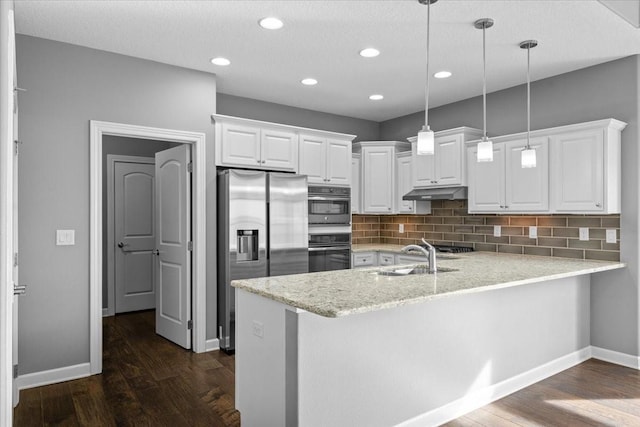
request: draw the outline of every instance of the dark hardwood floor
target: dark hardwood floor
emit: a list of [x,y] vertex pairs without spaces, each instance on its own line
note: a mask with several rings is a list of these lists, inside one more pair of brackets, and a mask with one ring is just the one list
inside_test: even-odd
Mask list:
[[103,348],[103,374],[58,384],[24,390],[20,393],[20,403],[14,411],[14,426],[20,426],[217,426],[240,426],[240,417],[234,406],[234,358],[219,351],[198,354],[185,350],[155,334],[154,321],[155,311],[144,311],[103,318],[104,343]]
[[[240,415],[234,408],[234,357],[217,351],[197,355],[181,348],[154,334],[154,311],[146,311],[104,318],[104,357],[102,375],[22,391],[20,405],[14,410],[14,426],[38,426],[240,426]],[[640,426],[640,371],[592,359],[448,423],[448,427],[469,426],[501,427],[509,426]]]

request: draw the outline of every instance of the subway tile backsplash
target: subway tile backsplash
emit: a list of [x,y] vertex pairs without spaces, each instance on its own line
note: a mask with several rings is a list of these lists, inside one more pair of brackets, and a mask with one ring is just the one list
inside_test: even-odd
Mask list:
[[[615,261],[620,260],[620,220],[619,215],[596,216],[592,215],[494,215],[468,214],[466,200],[440,201],[432,201],[432,215],[353,215],[353,229],[352,240],[354,244],[366,244],[379,243],[404,245],[418,243],[422,237],[433,243],[472,247],[478,251],[482,251]],[[617,232],[618,241],[614,243],[605,243],[605,230],[614,228]],[[590,240],[586,241],[579,240],[579,227],[588,227]],[[529,239],[529,226],[537,226],[538,239]],[[493,237],[494,225],[501,225],[501,237]],[[398,224],[404,224],[404,233],[398,233]]]

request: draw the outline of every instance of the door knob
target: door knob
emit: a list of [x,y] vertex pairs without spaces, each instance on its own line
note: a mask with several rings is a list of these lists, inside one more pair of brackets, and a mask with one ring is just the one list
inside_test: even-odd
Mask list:
[[121,242],[120,242],[116,245],[120,248],[124,248],[122,247],[128,246],[128,244]]
[[156,249],[152,251],[153,254],[157,256],[161,255],[160,254],[160,251],[157,249]]

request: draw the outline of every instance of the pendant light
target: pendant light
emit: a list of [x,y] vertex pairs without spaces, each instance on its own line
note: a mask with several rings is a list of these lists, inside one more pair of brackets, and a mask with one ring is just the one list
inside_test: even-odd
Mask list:
[[428,121],[429,79],[429,58],[430,48],[429,44],[430,22],[430,5],[438,0],[418,0],[418,2],[424,5],[427,5],[427,40],[426,63],[426,74],[425,97],[425,123],[424,125],[418,134],[417,141],[417,149],[416,153],[419,155],[434,155],[435,147],[434,132],[429,128]]
[[520,48],[527,49],[527,144],[521,153],[521,168],[536,168],[536,150],[530,146],[530,69],[530,49],[535,48],[539,43],[535,40],[528,40],[520,43]]
[[487,28],[491,28],[494,25],[494,21],[490,18],[485,18],[475,21],[474,25],[476,29],[482,29],[483,35],[483,125],[484,133],[481,141],[477,146],[477,162],[493,162],[493,145],[492,141],[488,139],[487,135],[486,116],[486,40],[485,33]]

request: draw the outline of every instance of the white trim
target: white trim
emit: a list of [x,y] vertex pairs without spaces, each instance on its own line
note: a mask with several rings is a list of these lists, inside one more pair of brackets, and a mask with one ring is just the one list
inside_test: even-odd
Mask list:
[[635,369],[640,369],[640,357],[628,354],[610,350],[594,346],[591,346],[592,356],[593,358],[615,364]]
[[[114,206],[115,202],[114,172],[115,162],[130,163],[155,164],[155,159],[150,157],[132,156],[113,154],[107,154],[107,248],[115,248]],[[116,310],[115,303],[115,255],[113,251],[107,250],[107,306],[106,308],[108,315],[115,315]]]
[[561,357],[522,373],[487,387],[473,391],[460,399],[401,423],[396,427],[419,427],[440,425],[455,419],[515,392],[587,360],[591,357],[591,346]]
[[213,338],[215,339],[207,339],[206,342],[205,350],[206,352],[218,350],[220,349],[219,343],[219,339],[217,338]]
[[90,367],[91,374],[102,373],[102,161],[102,136],[109,135],[192,144],[193,172],[193,221],[192,225],[193,245],[193,273],[192,277],[193,289],[192,300],[193,338],[193,351],[204,352],[206,347],[206,199],[206,146],[204,133],[173,130],[91,120],[90,125]]
[[17,378],[18,386],[20,390],[42,386],[87,377],[91,375],[89,363],[84,363],[82,364],[75,365],[44,371],[22,375]]

